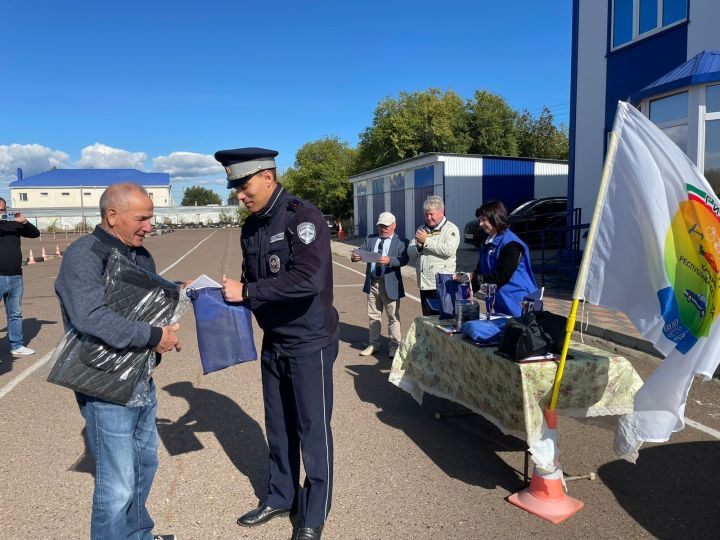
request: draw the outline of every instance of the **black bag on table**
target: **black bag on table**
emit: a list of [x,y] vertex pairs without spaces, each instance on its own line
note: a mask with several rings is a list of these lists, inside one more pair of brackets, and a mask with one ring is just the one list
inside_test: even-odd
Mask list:
[[510,319],[504,329],[497,351],[513,360],[521,360],[529,357],[543,355],[549,353],[561,353],[567,321],[565,317],[545,311],[539,312],[529,312],[521,316]]

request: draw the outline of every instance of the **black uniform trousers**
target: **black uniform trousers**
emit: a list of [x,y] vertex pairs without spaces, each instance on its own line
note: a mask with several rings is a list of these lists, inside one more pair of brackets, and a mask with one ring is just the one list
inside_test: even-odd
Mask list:
[[[338,353],[338,341],[336,338],[329,346],[304,356],[284,357],[264,348],[261,357],[266,429],[270,456],[267,505],[274,508],[290,509],[297,503],[302,527],[318,527],[324,524],[331,505],[333,474],[333,443],[330,425],[333,399],[332,368]],[[302,489],[298,492],[301,452],[306,476]]]

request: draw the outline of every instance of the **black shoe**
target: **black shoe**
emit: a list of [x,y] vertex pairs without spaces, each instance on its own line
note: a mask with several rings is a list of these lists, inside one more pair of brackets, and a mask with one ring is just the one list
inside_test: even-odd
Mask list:
[[320,540],[323,526],[313,528],[307,527],[303,527],[299,528],[295,537],[294,536],[294,540]]
[[251,527],[263,524],[276,517],[289,515],[289,510],[285,509],[275,509],[265,505],[262,505],[257,508],[241,516],[237,521],[238,525],[247,527]]

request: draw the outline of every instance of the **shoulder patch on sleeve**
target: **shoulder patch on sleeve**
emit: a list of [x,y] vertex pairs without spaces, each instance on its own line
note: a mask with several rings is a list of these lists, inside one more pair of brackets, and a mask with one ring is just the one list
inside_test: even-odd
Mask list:
[[307,245],[311,243],[315,239],[316,235],[316,228],[314,223],[310,222],[301,222],[297,227],[297,232],[298,236],[303,243]]

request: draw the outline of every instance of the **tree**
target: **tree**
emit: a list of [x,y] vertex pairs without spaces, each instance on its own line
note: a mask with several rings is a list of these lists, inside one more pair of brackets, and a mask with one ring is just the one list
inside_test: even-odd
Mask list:
[[482,90],[475,92],[474,99],[467,101],[468,129],[471,140],[470,149],[471,153],[479,154],[505,156],[518,156],[517,128],[515,124],[518,114],[507,103],[503,97]]
[[209,189],[198,186],[191,186],[185,190],[181,205],[184,206],[204,206],[210,204],[221,204],[222,200],[219,195]]
[[553,116],[549,108],[545,107],[539,117],[535,119],[526,109],[519,115],[516,122],[518,142],[518,151],[520,156],[527,157],[564,160],[568,159],[569,140],[567,127],[562,123],[558,129],[553,123]]
[[293,166],[286,171],[281,180],[290,192],[313,203],[324,213],[328,213],[340,218],[348,217],[352,211],[352,185],[348,179],[351,174],[356,152],[345,142],[340,141],[338,137],[331,136],[306,144],[299,149]]
[[231,206],[239,205],[239,202],[237,198],[237,189],[234,188],[229,192],[227,200],[227,204]]
[[378,104],[374,114],[373,124],[361,133],[358,149],[359,154],[355,172],[361,172],[380,167],[384,165],[430,152],[467,153],[470,147],[470,137],[467,131],[467,113],[462,99],[452,91],[442,92],[438,89],[431,88],[422,92],[407,93],[401,92],[398,99],[387,97]]

